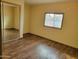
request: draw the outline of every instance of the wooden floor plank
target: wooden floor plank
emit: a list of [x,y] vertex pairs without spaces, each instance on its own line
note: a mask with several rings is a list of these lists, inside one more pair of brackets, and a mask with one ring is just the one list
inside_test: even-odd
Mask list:
[[77,49],[72,48],[68,46],[58,43],[57,43],[53,41],[47,40],[49,39],[44,38],[31,34],[27,34],[24,38],[17,40],[6,43],[3,43],[3,49],[2,47],[3,51],[3,55],[9,56],[11,57],[5,57],[2,59],[78,59],[77,52],[78,52]]

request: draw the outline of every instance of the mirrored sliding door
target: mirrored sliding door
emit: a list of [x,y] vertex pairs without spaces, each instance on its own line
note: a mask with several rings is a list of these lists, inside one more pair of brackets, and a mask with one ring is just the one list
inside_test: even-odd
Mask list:
[[19,38],[20,36],[20,7],[17,5],[9,3],[3,2],[2,3],[2,11],[1,12],[2,16],[1,14],[2,20],[1,18],[2,23],[1,21],[2,25],[2,35],[3,33],[2,38],[3,38],[2,41],[3,43],[7,43],[7,42],[15,40]]

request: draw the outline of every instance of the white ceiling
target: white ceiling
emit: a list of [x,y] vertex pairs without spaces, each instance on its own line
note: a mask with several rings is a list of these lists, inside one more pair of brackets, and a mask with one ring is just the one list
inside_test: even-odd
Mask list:
[[27,3],[32,4],[37,4],[46,3],[50,3],[61,2],[73,1],[77,1],[75,0],[25,0]]

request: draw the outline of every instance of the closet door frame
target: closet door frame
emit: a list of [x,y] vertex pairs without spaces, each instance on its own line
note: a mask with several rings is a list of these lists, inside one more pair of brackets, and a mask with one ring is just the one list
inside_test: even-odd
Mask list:
[[[12,5],[18,7],[19,9],[19,38],[18,36],[15,40],[22,38],[23,33],[22,35],[21,30],[22,29],[21,26],[21,5],[16,4],[8,2],[2,1],[2,18],[3,20],[1,20],[3,23],[2,22],[3,25],[2,25],[4,29],[4,8],[4,4]],[[4,31],[2,29],[2,36],[4,36]],[[4,37],[3,38],[4,40]],[[11,41],[12,41],[12,40],[11,39]]]

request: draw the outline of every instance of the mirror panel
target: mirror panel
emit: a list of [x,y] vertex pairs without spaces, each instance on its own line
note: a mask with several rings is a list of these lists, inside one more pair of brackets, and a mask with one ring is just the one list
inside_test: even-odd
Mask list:
[[2,42],[4,43],[15,40],[19,38],[20,38],[20,6],[18,5],[13,4],[9,3],[11,4],[3,2],[2,5],[2,12],[1,10],[2,16],[2,21],[1,19],[2,23],[2,27],[3,37],[2,35],[3,38]]

